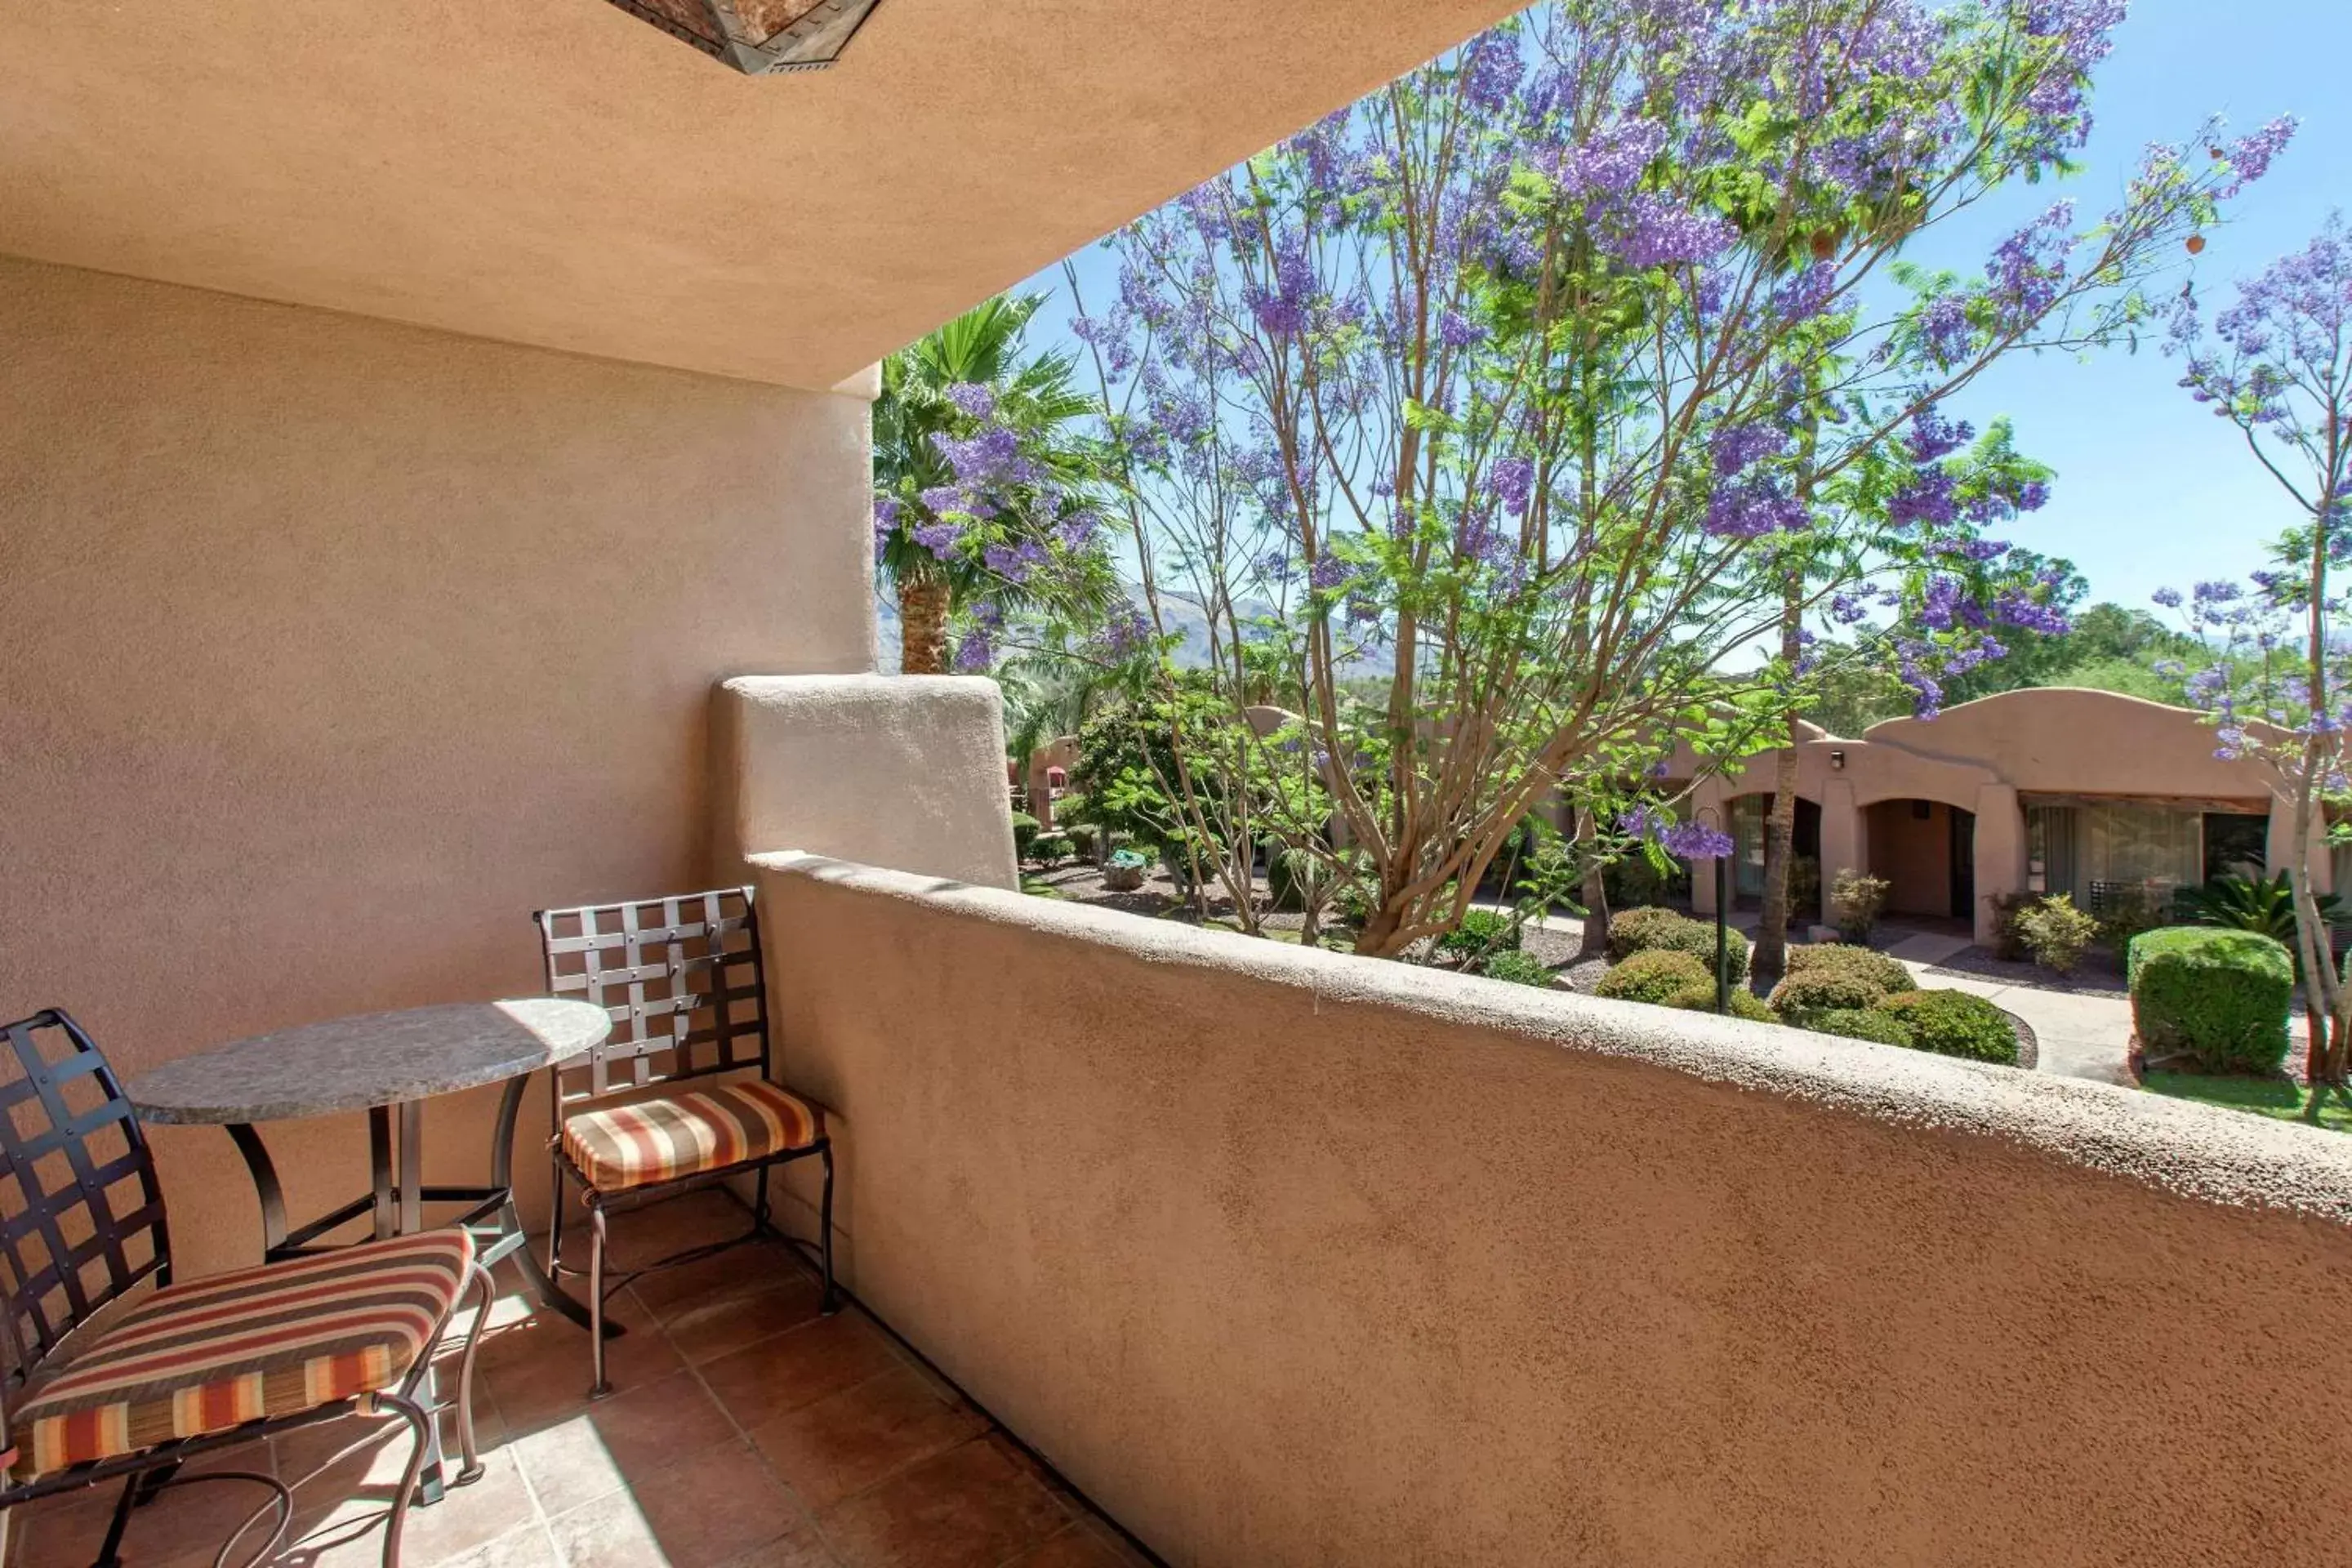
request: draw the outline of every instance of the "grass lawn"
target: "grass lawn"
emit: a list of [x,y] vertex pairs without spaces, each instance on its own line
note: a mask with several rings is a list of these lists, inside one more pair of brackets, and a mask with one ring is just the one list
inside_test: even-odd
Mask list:
[[[2300,1085],[2286,1079],[2216,1077],[2188,1073],[2158,1071],[2146,1074],[2144,1087],[2153,1092],[2288,1121],[2300,1120],[2306,1094]],[[2339,1131],[2352,1131],[2352,1109],[2339,1098],[2332,1098],[2323,1106],[2319,1126]]]

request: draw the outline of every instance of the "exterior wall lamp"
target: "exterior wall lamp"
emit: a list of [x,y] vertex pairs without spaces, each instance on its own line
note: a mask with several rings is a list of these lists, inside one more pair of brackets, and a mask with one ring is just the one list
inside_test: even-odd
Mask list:
[[1843,771],[1846,763],[1846,752],[1843,748],[1830,750],[1828,756],[1832,770]]
[[610,0],[611,4],[744,73],[753,75],[820,69],[831,65],[880,0]]

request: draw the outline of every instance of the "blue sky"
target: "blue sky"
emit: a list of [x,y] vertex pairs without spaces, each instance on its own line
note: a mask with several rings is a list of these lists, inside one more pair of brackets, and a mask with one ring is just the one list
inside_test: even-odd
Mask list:
[[[2144,143],[2188,138],[2209,112],[2221,111],[2241,132],[2287,111],[2304,121],[2294,146],[2232,206],[2230,221],[2214,233],[2193,274],[2208,300],[2227,300],[2228,282],[2302,245],[2335,208],[2352,210],[2352,91],[2345,85],[2343,62],[2352,56],[2352,0],[2136,0],[2095,81],[2096,128],[2079,175],[2062,188],[2025,188],[1972,215],[1969,230],[1940,237],[1928,263],[1974,267],[2003,234],[2062,195],[2072,195],[2085,215],[2107,209]],[[2093,596],[2144,607],[2158,587],[2242,574],[2293,517],[2288,500],[2246,453],[2235,430],[2195,405],[2175,384],[2178,370],[2150,346],[2137,355],[2025,357],[2000,365],[1951,404],[1951,411],[1979,424],[2004,414],[2016,421],[2019,447],[2057,469],[2051,505],[2010,531],[2019,544],[2074,560],[2089,579]],[[1091,247],[1078,256],[1090,301],[1109,297],[1114,273],[1103,253]],[[1038,321],[1049,342],[1068,309],[1059,300]],[[1062,291],[1061,273],[1051,268],[1030,285]]]

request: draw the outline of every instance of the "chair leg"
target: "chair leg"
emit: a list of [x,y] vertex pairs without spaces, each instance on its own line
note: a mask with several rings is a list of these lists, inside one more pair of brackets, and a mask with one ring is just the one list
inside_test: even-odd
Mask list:
[[475,1320],[470,1327],[461,1356],[457,1396],[457,1424],[462,1463],[455,1483],[465,1486],[480,1478],[486,1471],[478,1454],[474,1412],[474,1393],[477,1353],[484,1328],[495,1302],[495,1286],[490,1273],[478,1262],[472,1269],[479,1293]]
[[436,1417],[414,1401],[398,1394],[380,1393],[373,1397],[378,1407],[388,1407],[407,1421],[412,1434],[412,1454],[394,1495],[386,1525],[381,1568],[399,1568],[401,1541],[405,1521],[430,1446],[430,1424]]
[[756,1175],[756,1200],[753,1212],[753,1235],[763,1235],[771,1229],[772,1222],[770,1190],[771,1166],[762,1164],[758,1170]]
[[833,1209],[835,1183],[834,1156],[828,1142],[820,1153],[823,1175],[820,1212],[820,1248],[823,1276],[823,1289],[820,1304],[821,1315],[834,1316],[840,1310],[841,1303],[835,1279]]
[[113,1512],[109,1528],[91,1568],[122,1568],[119,1551],[131,1510],[142,1499],[142,1486],[146,1478],[143,1473],[135,1473],[126,1479]]
[[592,1194],[589,1199],[591,1246],[589,1305],[591,1316],[592,1361],[593,1373],[590,1398],[603,1398],[612,1392],[606,1374],[604,1317],[605,1307],[604,1281],[607,1243],[607,1215]]
[[562,1273],[562,1250],[565,1201],[565,1173],[563,1162],[560,1156],[551,1155],[551,1213],[549,1235],[549,1260],[546,1275],[550,1281],[561,1280]]

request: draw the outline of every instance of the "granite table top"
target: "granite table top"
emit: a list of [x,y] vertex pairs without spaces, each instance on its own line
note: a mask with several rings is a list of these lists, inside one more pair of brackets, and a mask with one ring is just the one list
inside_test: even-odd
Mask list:
[[247,1123],[316,1116],[398,1104],[513,1079],[577,1056],[608,1037],[612,1025],[605,1009],[584,1001],[528,998],[441,1005],[339,1018],[250,1037],[176,1059],[131,1080],[124,1091],[142,1121],[168,1124]]

